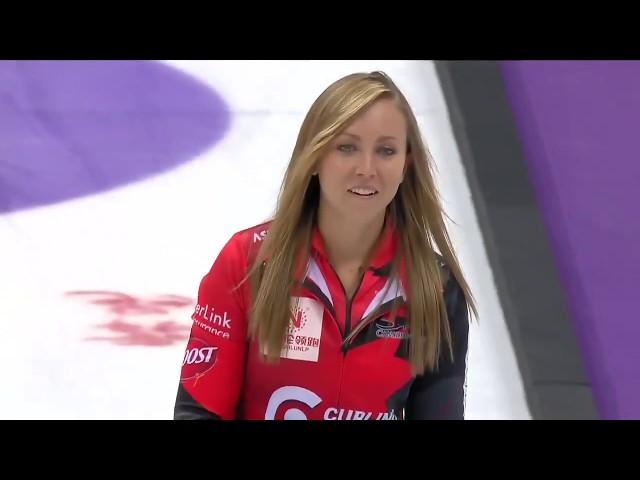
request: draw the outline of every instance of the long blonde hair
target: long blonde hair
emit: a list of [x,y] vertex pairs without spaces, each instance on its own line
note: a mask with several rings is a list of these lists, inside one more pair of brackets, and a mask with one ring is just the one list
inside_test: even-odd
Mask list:
[[248,335],[259,342],[268,361],[277,361],[282,349],[291,317],[291,298],[301,279],[300,275],[310,252],[310,242],[319,200],[320,188],[317,176],[313,174],[329,143],[361,112],[378,99],[385,97],[394,99],[405,117],[407,125],[407,150],[412,156],[403,181],[388,209],[401,238],[399,255],[411,260],[406,263],[408,287],[409,358],[414,371],[420,374],[437,366],[441,342],[444,337],[452,356],[451,335],[443,295],[437,254],[434,249],[434,242],[452,275],[462,288],[467,304],[477,316],[474,299],[460,267],[444,222],[441,204],[433,175],[434,166],[432,158],[422,139],[416,119],[405,97],[389,77],[381,72],[351,74],[331,84],[314,102],[303,121],[287,170],[283,179],[274,217],[247,277],[251,279],[251,304]]

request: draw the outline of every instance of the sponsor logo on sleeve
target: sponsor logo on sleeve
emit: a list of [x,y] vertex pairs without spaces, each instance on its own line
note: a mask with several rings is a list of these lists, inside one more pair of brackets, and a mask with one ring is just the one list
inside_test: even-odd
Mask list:
[[197,303],[192,318],[196,324],[198,326],[209,333],[224,339],[229,339],[232,325],[232,320],[226,311],[222,312],[214,310],[216,309],[208,304],[202,305]]
[[253,237],[253,243],[261,242],[266,237],[267,231],[268,230],[263,230],[260,232],[254,232]]
[[217,359],[218,347],[210,346],[203,340],[196,337],[192,337],[189,342],[185,351],[181,373],[181,381],[193,380],[197,380],[211,370],[215,364]]

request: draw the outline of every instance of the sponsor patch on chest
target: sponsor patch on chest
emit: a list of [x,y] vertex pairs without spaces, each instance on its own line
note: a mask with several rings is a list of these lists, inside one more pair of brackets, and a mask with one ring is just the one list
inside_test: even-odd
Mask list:
[[380,319],[375,322],[375,334],[376,338],[383,338],[404,340],[409,338],[409,331],[408,327],[403,319],[397,323],[393,323],[386,319]]
[[324,313],[324,308],[322,304],[310,298],[293,297],[291,307],[291,317],[285,343],[281,353],[281,357],[291,359],[315,362],[318,361],[322,330],[322,325]]

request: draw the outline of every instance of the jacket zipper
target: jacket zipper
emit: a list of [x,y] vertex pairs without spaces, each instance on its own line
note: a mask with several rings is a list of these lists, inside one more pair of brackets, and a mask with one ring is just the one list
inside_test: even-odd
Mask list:
[[[344,295],[347,300],[347,305],[345,321],[345,327],[343,337],[343,345],[345,340],[349,334],[351,329],[351,312],[353,299],[356,297],[365,275],[366,271],[361,275],[358,285],[351,298],[347,298],[347,294],[343,284],[333,266],[329,264],[338,279]],[[340,380],[336,406],[337,408],[341,408],[341,403],[340,401],[342,393],[342,388],[344,367],[346,359],[347,349],[344,345],[342,349],[343,353],[343,359],[341,363],[340,374]]]
[[[345,320],[345,332],[343,340],[346,339],[351,332],[351,313],[353,300],[356,297],[360,287],[361,287],[364,277],[364,272],[360,278],[359,282],[351,298],[348,299],[347,304],[347,310]],[[346,290],[345,295],[346,297]],[[343,289],[344,292],[344,286]]]
[[329,265],[338,280],[344,295],[345,299],[347,299],[347,303],[345,321],[345,328],[343,334],[343,341],[347,338],[351,330],[351,312],[353,300],[356,296],[363,282],[366,271],[362,273],[360,277],[359,282],[351,298],[347,298],[347,293],[341,280],[339,276],[333,266],[329,262]]

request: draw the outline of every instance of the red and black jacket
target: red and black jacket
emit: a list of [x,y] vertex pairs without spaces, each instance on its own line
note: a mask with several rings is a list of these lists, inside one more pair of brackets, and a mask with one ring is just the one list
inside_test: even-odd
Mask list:
[[[443,289],[452,332],[454,360],[449,359],[448,348],[443,348],[437,371],[416,376],[412,375],[408,355],[409,328],[406,322],[405,293],[401,279],[390,276],[390,265],[399,243],[392,228],[388,226],[352,300],[348,300],[339,278],[329,262],[321,235],[317,229],[313,232],[311,253],[302,285],[292,300],[294,314],[279,363],[267,365],[256,342],[247,340],[247,315],[250,289],[249,282],[234,290],[248,270],[252,256],[268,231],[268,223],[233,234],[200,284],[191,333],[184,357],[174,414],[174,419],[295,419],[330,420],[464,419],[468,330],[467,304],[459,285],[451,274]],[[347,344],[344,340],[360,320],[377,308],[376,316]],[[400,306],[394,323],[390,323],[388,315],[394,302]]]

